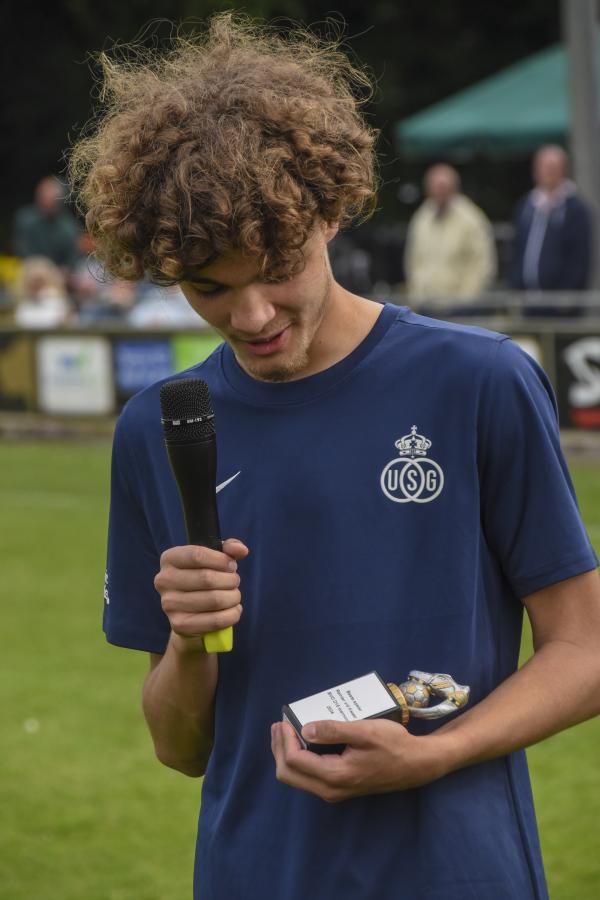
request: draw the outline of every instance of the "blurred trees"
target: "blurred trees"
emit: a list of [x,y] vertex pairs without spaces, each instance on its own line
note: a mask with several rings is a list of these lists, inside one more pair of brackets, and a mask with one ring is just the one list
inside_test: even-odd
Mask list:
[[[328,16],[345,22],[349,45],[360,60],[369,65],[378,83],[378,92],[368,111],[374,124],[383,131],[380,146],[384,185],[381,195],[381,217],[389,219],[405,217],[411,210],[399,206],[396,196],[399,182],[419,180],[423,165],[403,165],[390,138],[393,122],[559,39],[559,5],[542,0],[507,0],[502,4],[483,4],[476,0],[440,0],[432,5],[413,0],[338,0],[336,7],[322,0],[249,0],[238,7],[248,14],[266,18],[287,17],[322,28]],[[42,175],[64,169],[64,150],[90,115],[93,78],[88,56],[117,42],[166,41],[175,23],[187,20],[189,28],[215,11],[229,9],[233,4],[211,0],[172,0],[167,6],[160,0],[54,0],[50,3],[32,0],[5,0],[3,12],[3,77],[0,81],[0,161],[3,177],[3,201],[0,210],[0,250],[9,248],[10,224],[15,207],[29,201],[34,184]],[[464,174],[467,187],[493,216],[506,216],[514,198],[527,181],[527,165],[521,160],[499,172],[484,161],[475,161]]]

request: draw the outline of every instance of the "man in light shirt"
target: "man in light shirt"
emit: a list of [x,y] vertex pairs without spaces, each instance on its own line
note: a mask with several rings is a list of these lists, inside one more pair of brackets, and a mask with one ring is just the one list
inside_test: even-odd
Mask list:
[[407,279],[407,293],[409,297],[434,301],[438,299],[455,299],[460,303],[474,299],[488,288],[496,272],[497,261],[491,226],[483,212],[468,198],[460,192],[460,177],[454,168],[444,164],[437,164],[426,172],[424,182],[426,199],[416,212],[409,225],[405,255],[405,267]]

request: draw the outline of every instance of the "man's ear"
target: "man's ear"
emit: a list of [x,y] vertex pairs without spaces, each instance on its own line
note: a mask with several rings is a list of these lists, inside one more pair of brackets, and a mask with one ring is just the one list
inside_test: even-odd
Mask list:
[[339,230],[339,223],[334,222],[332,223],[324,223],[324,237],[327,243],[333,239]]

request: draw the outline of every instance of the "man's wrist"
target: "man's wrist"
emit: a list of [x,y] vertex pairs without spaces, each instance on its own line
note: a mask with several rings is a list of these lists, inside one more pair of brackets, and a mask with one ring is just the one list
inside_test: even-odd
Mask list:
[[423,741],[423,752],[424,770],[428,776],[427,781],[434,781],[468,764],[467,754],[460,737],[452,730],[445,731],[442,727],[429,735],[419,739]]
[[456,719],[432,733],[430,737],[434,742],[436,747],[436,755],[440,759],[443,770],[440,776],[448,774],[478,761],[475,754],[472,737],[464,732],[458,724]]
[[207,656],[203,640],[203,636],[199,635],[187,637],[172,631],[170,638],[170,644],[177,656],[183,658],[195,658],[201,656]]

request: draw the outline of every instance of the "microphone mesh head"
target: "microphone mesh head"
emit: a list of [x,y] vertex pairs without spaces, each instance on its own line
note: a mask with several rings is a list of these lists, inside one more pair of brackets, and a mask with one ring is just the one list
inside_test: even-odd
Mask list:
[[165,383],[160,390],[161,418],[166,443],[188,443],[210,439],[215,433],[213,409],[207,384],[200,379],[187,378],[175,380]]

